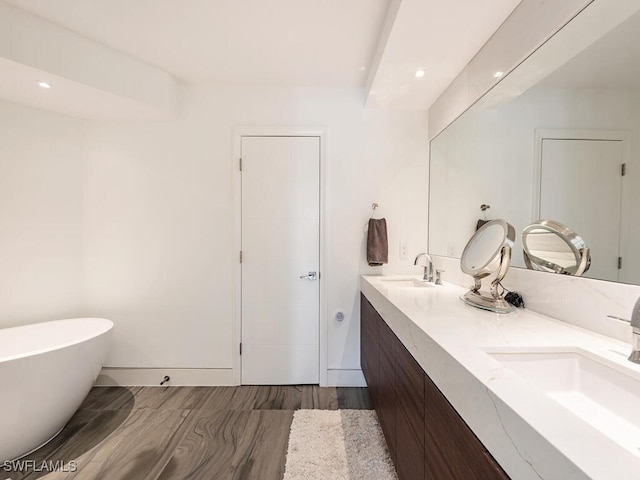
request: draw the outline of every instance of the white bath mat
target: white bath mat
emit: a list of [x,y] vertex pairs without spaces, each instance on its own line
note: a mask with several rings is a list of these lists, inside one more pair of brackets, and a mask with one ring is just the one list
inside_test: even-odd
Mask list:
[[294,415],[289,438],[284,480],[393,480],[397,479],[376,414],[373,410],[296,410]]

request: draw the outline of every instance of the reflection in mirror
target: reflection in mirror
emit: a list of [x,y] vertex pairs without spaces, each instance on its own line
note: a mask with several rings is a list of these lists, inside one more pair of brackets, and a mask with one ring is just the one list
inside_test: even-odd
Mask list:
[[[475,307],[500,313],[509,313],[515,309],[498,293],[498,285],[507,273],[510,264],[512,247],[515,239],[515,231],[513,227],[503,220],[492,220],[480,227],[465,246],[460,262],[462,271],[474,278],[474,284],[471,288],[461,299],[466,303]],[[492,281],[489,294],[481,292],[482,279],[496,273],[496,278]]]
[[524,260],[527,268],[539,271],[577,276],[581,276],[589,269],[591,261],[590,252],[583,239],[563,224],[550,220],[541,220],[525,227],[522,234],[523,252]]
[[[626,7],[631,13],[607,24],[608,32],[601,26],[606,21],[593,13],[599,2],[593,2],[571,21],[571,28],[564,28],[508,75],[475,105],[431,141],[430,167],[429,254],[460,258],[464,241],[472,235],[482,214],[476,205],[491,204],[486,218],[504,218],[519,231],[539,218],[550,218],[574,229],[587,240],[593,262],[584,277],[640,284],[640,249],[633,248],[640,243],[640,208],[633,207],[640,204],[640,43],[637,39],[640,28],[640,2]],[[515,255],[511,266],[526,268],[523,257]],[[519,237],[514,247],[520,251],[523,247]],[[619,2],[606,7],[614,10]]]

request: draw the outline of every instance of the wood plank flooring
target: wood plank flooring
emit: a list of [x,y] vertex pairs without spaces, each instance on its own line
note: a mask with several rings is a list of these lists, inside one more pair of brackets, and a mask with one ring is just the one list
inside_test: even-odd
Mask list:
[[108,479],[113,480],[226,480],[277,480],[283,477],[288,437],[294,409],[371,409],[372,405],[366,388],[323,388],[315,386],[241,386],[237,387],[95,387],[78,411],[59,435],[51,442],[23,459],[23,465],[16,464],[17,471],[0,471],[1,480],[67,479],[86,480]]

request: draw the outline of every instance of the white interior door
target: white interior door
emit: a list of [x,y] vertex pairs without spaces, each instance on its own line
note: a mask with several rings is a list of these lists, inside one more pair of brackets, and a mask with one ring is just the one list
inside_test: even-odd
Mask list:
[[622,141],[612,140],[553,139],[544,138],[542,143],[541,181],[540,186],[540,218],[556,220],[566,225],[582,237],[591,252],[591,266],[585,277],[609,280],[618,280],[618,264],[620,232],[622,181],[621,166],[623,159]]
[[252,137],[244,136],[242,140],[242,344],[241,366],[243,384],[317,384],[319,380],[319,312],[320,186],[320,137]]

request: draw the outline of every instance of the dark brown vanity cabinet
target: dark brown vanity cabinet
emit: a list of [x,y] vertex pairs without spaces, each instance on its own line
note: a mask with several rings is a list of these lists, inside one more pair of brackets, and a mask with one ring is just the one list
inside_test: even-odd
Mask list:
[[400,480],[470,480],[477,479],[488,480],[509,478],[500,467],[378,313],[365,297],[361,294],[361,364],[375,408]]

